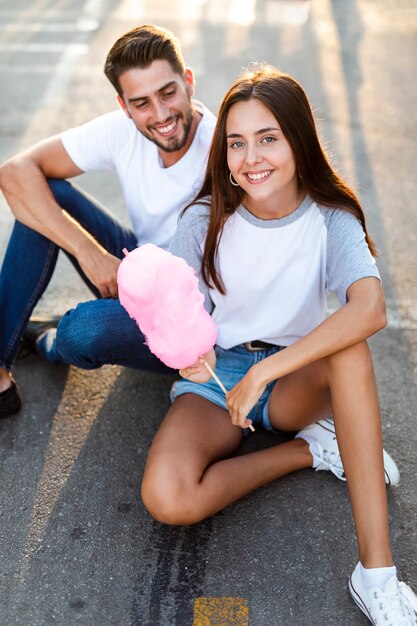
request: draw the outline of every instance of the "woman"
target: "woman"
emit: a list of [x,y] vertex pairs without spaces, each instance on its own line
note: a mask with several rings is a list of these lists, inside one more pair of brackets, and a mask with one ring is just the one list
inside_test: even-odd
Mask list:
[[[156,519],[169,524],[188,524],[200,521],[265,483],[302,467],[332,470],[339,478],[347,478],[355,522],[360,560],[349,581],[351,595],[372,623],[411,626],[417,619],[417,600],[409,587],[397,581],[390,550],[385,481],[398,482],[397,468],[388,455],[383,456],[380,412],[371,356],[365,340],[386,325],[384,297],[374,259],[375,248],[367,232],[363,212],[356,197],[331,168],[320,146],[309,101],[297,81],[270,66],[259,67],[245,74],[230,88],[221,106],[202,191],[181,218],[172,251],[187,260],[197,270],[208,307],[218,327],[217,348],[206,356],[229,391],[225,399],[201,361],[179,372],[185,378],[174,385],[174,402],[152,445],[142,486],[144,504]],[[299,431],[294,440],[256,453],[232,457],[241,440],[242,431],[255,421],[269,429]],[[325,318],[325,290],[336,292],[342,307]]]

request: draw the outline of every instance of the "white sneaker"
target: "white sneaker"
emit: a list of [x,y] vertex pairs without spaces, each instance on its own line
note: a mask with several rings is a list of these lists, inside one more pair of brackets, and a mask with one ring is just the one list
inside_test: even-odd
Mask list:
[[417,598],[409,586],[403,582],[399,582],[396,576],[390,578],[383,589],[376,586],[367,588],[363,585],[360,570],[359,562],[349,580],[349,590],[355,602],[367,617],[372,624],[379,626],[416,626],[417,622]]
[[[316,422],[298,432],[295,438],[304,438],[310,445],[310,451],[317,465],[316,471],[324,470],[331,471],[335,476],[341,480],[346,481],[346,479],[336,437],[334,423],[330,417]],[[383,449],[383,454],[385,478],[385,484],[394,486],[399,484],[400,478],[400,474],[397,465],[387,452]]]

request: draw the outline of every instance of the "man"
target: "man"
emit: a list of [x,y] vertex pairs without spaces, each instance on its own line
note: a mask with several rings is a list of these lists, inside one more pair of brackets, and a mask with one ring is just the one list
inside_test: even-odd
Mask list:
[[[116,41],[107,56],[104,72],[116,90],[120,110],[102,116],[86,124],[45,140],[7,162],[0,169],[0,186],[16,219],[0,275],[0,417],[6,417],[20,410],[21,398],[11,372],[21,339],[32,311],[50,281],[60,248],[67,254],[81,276],[98,299],[81,304],[66,313],[57,326],[51,322],[44,325],[30,322],[30,336],[40,354],[49,361],[59,361],[90,369],[108,363],[152,370],[164,370],[164,366],[149,352],[136,325],[128,316],[117,299],[117,270],[125,247],[129,250],[148,242],[167,248],[175,230],[178,214],[196,193],[201,182],[216,119],[209,110],[192,98],[194,91],[194,75],[184,62],[178,41],[168,30],[150,25],[145,25],[132,30]],[[131,229],[124,226],[110,213],[66,180],[87,171],[116,169],[132,224]]]

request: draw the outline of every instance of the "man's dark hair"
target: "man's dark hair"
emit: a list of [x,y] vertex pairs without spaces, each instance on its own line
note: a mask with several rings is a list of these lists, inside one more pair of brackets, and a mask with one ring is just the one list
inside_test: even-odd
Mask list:
[[120,96],[123,97],[119,82],[119,77],[128,70],[134,68],[146,68],[155,60],[167,60],[174,71],[182,77],[185,72],[186,68],[178,39],[167,29],[153,25],[143,25],[129,31],[118,39],[112,47],[107,55],[104,67],[105,74]]

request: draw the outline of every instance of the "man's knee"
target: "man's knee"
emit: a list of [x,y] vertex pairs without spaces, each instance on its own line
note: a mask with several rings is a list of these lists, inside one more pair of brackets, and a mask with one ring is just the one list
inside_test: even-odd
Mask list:
[[82,303],[65,314],[58,325],[56,336],[56,352],[62,362],[86,369],[94,369],[99,367],[103,364],[100,359],[99,356],[103,349],[104,338],[102,329],[100,324],[95,321],[89,311],[88,303]]

